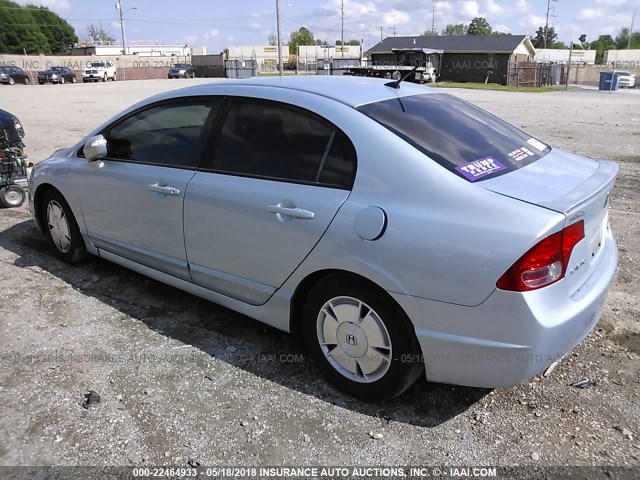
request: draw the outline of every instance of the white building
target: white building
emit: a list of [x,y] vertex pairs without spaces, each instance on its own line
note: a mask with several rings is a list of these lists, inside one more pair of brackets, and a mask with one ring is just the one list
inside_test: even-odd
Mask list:
[[361,60],[363,52],[361,46],[330,46],[298,46],[298,62],[302,64],[306,62],[312,63],[321,60],[328,60],[332,59],[336,60],[340,59],[351,60]]
[[[191,55],[192,47],[185,45],[174,45],[156,44],[150,45],[126,44],[127,55],[152,56],[164,57],[171,56],[187,56]],[[74,47],[72,53],[74,55],[118,56],[122,54],[122,45],[93,45]]]
[[596,54],[596,50],[589,50],[575,49],[571,51],[568,49],[535,49],[535,54],[534,61],[548,63],[567,63],[571,53],[571,60],[572,64],[578,63],[591,64],[595,64]]
[[604,59],[604,63],[610,64],[608,63],[621,64],[615,68],[627,69],[640,67],[640,49],[630,49],[628,50],[609,50],[605,52]]

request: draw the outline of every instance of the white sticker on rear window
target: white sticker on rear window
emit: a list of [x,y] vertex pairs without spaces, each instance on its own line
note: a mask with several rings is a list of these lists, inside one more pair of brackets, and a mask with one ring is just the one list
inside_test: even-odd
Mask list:
[[517,162],[519,162],[531,156],[535,155],[534,153],[525,147],[523,147],[513,151],[508,154],[509,157]]
[[548,146],[534,138],[531,138],[526,142],[530,145],[540,151],[544,151],[547,147]]

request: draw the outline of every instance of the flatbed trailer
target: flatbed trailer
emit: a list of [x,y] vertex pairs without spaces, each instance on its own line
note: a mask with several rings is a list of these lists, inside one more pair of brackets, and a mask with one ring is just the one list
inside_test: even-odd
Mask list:
[[435,70],[432,66],[428,65],[424,67],[420,67],[401,65],[373,65],[369,66],[352,67],[347,70],[348,75],[369,77],[386,78],[397,80],[403,77],[409,72],[414,71],[405,81],[410,81],[416,83],[428,83],[435,82],[437,78],[437,74]]

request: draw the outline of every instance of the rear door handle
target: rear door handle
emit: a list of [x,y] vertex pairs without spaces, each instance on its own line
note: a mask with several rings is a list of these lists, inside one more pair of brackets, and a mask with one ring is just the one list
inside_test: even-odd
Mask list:
[[149,190],[167,195],[175,196],[180,195],[180,190],[174,187],[170,186],[166,186],[160,185],[156,183],[154,184],[149,185]]
[[314,212],[305,209],[299,208],[293,208],[283,207],[279,205],[268,205],[267,210],[272,213],[290,217],[297,219],[313,219],[315,215]]

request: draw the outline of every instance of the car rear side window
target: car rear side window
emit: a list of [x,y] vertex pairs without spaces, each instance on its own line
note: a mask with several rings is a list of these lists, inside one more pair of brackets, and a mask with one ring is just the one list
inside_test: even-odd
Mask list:
[[358,110],[383,125],[414,146],[438,163],[452,172],[470,181],[477,181],[503,174],[530,164],[547,154],[551,150],[548,146],[515,127],[493,115],[469,103],[450,95],[438,93],[403,97],[360,106]]
[[152,107],[136,113],[111,128],[106,135],[108,142],[108,158],[118,160],[157,165],[175,167],[196,168],[199,163],[198,147],[203,128],[211,112],[214,103],[209,101],[201,103],[175,104],[165,104]]
[[287,180],[350,189],[355,175],[356,157],[355,150],[351,142],[343,132],[314,114],[287,106],[270,103],[257,103],[233,100],[221,131],[213,163],[214,171],[266,178]]

